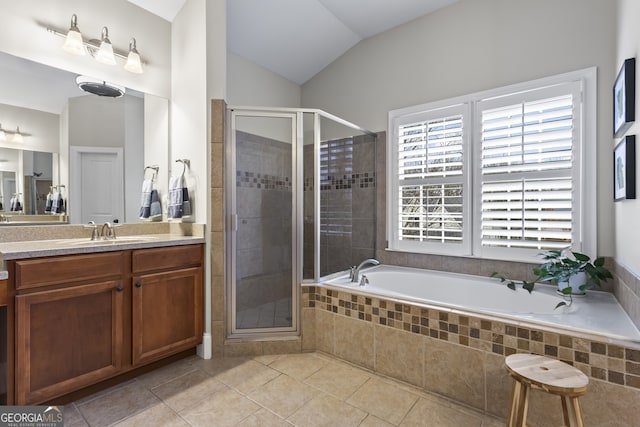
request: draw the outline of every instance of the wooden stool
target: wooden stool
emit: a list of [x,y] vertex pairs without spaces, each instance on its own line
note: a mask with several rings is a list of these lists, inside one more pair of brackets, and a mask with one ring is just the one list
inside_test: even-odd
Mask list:
[[558,360],[542,356],[530,354],[514,354],[506,357],[505,364],[508,372],[514,379],[512,394],[512,399],[507,422],[507,427],[526,427],[529,392],[532,386],[561,397],[564,420],[565,425],[569,427],[584,427],[578,397],[586,394],[589,378],[578,369]]

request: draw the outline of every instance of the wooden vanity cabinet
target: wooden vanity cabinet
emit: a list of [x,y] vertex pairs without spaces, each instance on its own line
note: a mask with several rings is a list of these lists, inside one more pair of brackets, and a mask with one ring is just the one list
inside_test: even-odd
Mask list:
[[15,291],[15,404],[21,405],[42,403],[195,346],[201,342],[203,323],[203,247],[199,244],[168,247],[51,257],[9,261],[10,281]]
[[132,326],[132,349],[133,365],[137,366],[151,362],[183,350],[191,348],[200,343],[203,332],[203,271],[201,267],[203,254],[201,245],[187,247],[178,247],[162,248],[134,251],[132,258],[133,281],[132,300],[133,307]]
[[95,383],[115,375],[122,369],[123,358],[125,307],[125,286],[123,282],[123,273],[125,269],[125,254],[121,252],[23,260],[15,262],[16,290],[27,290],[15,295],[15,399],[17,404],[27,404],[41,402]]

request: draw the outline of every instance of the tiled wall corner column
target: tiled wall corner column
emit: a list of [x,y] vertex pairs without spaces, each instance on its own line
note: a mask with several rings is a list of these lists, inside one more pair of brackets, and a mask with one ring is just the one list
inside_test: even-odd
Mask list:
[[617,299],[632,320],[636,327],[640,328],[640,277],[636,276],[633,272],[629,270],[624,266],[614,261],[613,269],[614,275],[614,293]]
[[[225,266],[226,246],[225,229],[225,149],[227,145],[226,136],[226,119],[227,105],[225,101],[220,99],[212,99],[211,104],[211,165],[211,181],[210,185],[211,199],[210,235],[211,239],[211,305],[212,309],[211,324],[213,343],[213,357],[251,356],[265,354],[288,353],[299,353],[302,349],[302,337],[292,337],[279,340],[275,339],[270,341],[227,341],[227,318]],[[308,325],[307,342],[311,342],[312,333],[315,323],[301,319],[302,328]],[[315,346],[307,345],[305,351],[312,351]]]
[[225,241],[224,231],[225,229],[224,180],[225,126],[226,104],[224,100],[215,99],[211,101],[211,188],[211,216],[210,220],[211,254],[211,291],[212,323],[211,327],[213,338],[213,356],[222,356],[225,331]]

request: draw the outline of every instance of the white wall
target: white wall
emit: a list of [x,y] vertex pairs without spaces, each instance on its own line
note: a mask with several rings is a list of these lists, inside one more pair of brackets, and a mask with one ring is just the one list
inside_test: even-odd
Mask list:
[[[302,105],[306,108],[320,108],[371,130],[386,130],[388,110],[420,104],[593,66],[598,67],[598,207],[598,254],[614,255],[614,239],[611,166],[611,89],[615,75],[615,58],[617,2],[597,0],[483,0],[461,0],[448,7],[361,42],[305,84],[302,89]],[[632,15],[628,13],[629,25],[633,25]]]
[[[125,218],[126,222],[142,222],[139,218],[140,214],[141,194],[144,169],[142,165],[144,165],[144,119],[145,115],[144,108],[144,99],[139,97],[129,96],[125,96],[124,99],[124,158],[125,178],[124,185],[124,198]],[[163,149],[167,150],[166,144]]]
[[0,147],[12,148],[32,151],[55,152],[59,152],[59,115],[5,104],[0,104],[0,124],[4,130],[8,130],[15,131],[19,125],[20,131],[31,134],[30,136],[24,136],[24,143],[16,143],[11,141],[11,135],[7,133],[7,141],[0,142]]
[[[159,168],[156,181],[156,189],[158,190],[163,208],[163,220],[166,220],[169,174],[169,100],[159,97],[145,95],[144,100],[144,166],[150,166],[157,165]],[[149,179],[152,175],[152,170],[145,173]]]
[[207,60],[206,37],[206,0],[189,0],[175,18],[172,26],[171,109],[171,137],[169,154],[171,174],[179,174],[182,170],[182,165],[174,161],[178,159],[188,159],[191,163],[191,168],[186,174],[195,214],[193,221],[206,223],[208,178],[207,171],[208,158],[207,101]]
[[299,85],[237,55],[232,52],[227,52],[227,101],[229,105],[244,106],[281,107],[299,108],[301,104],[301,89]]
[[[130,88],[168,98],[170,93],[171,33],[171,23],[146,11],[125,0],[111,0],[107,2],[95,0],[19,0],[21,1],[2,1],[2,24],[0,28],[0,50],[24,58],[76,73],[88,75],[123,85]],[[78,26],[85,39],[99,39],[102,27],[107,26],[109,30],[109,37],[115,49],[127,51],[131,37],[136,37],[138,51],[143,59],[147,61],[144,74],[138,75],[123,70],[124,61],[117,59],[117,66],[110,66],[99,63],[88,55],[82,57],[69,54],[62,50],[63,39],[47,32],[44,27],[53,27],[63,32],[68,30],[72,13],[78,15]]]
[[[640,276],[640,257],[638,257],[638,242],[640,242],[640,228],[637,224],[640,213],[640,192],[637,190],[637,200],[626,200],[615,203],[615,253],[617,261],[625,266],[636,274]],[[620,68],[625,58],[636,57],[636,68],[640,67],[640,27],[637,22],[637,18],[640,14],[640,3],[636,0],[620,0],[620,7],[618,15],[618,21],[616,67]],[[637,135],[640,131],[639,117],[640,109],[638,72],[636,69],[636,122],[627,130],[626,135]],[[604,145],[611,151],[621,139],[617,139],[611,142],[613,138],[609,137]],[[636,162],[638,166],[638,153],[640,146],[640,138],[636,138]],[[640,181],[640,170],[636,170],[636,189]]]

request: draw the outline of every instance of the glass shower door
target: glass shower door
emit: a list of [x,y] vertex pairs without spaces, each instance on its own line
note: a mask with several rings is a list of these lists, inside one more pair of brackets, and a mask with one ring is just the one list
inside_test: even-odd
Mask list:
[[296,278],[296,184],[296,115],[287,113],[234,112],[231,116],[233,153],[235,157],[233,164],[235,180],[235,193],[232,198],[233,224],[232,229],[233,243],[231,299],[231,334],[247,333],[295,331],[297,327]]

